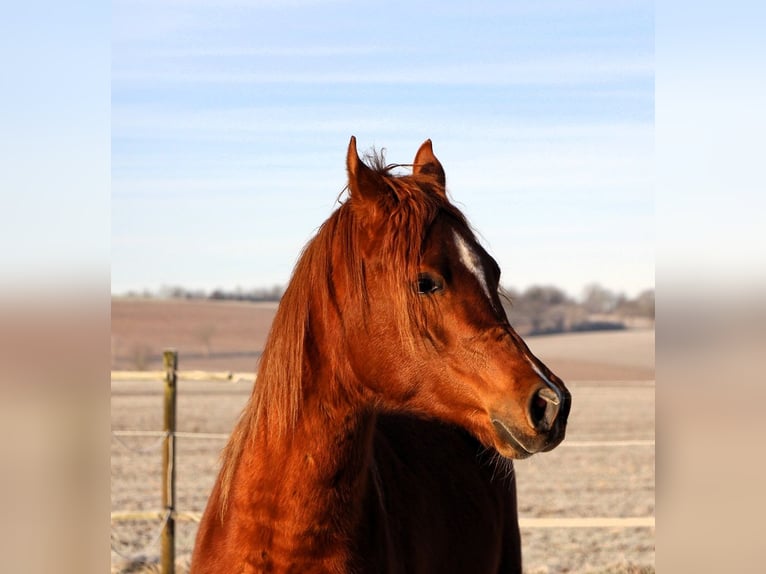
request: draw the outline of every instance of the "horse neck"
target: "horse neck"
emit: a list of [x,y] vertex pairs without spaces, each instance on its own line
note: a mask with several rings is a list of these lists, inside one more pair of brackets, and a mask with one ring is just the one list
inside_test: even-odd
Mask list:
[[[335,366],[348,364],[342,357],[333,356],[342,345],[332,344],[325,349],[312,349],[308,354],[315,357],[304,378],[302,402],[294,428],[285,433],[268,432],[266,428],[256,429],[250,447],[243,452],[232,488],[231,506],[237,508],[236,515],[243,517],[249,526],[250,549],[256,557],[267,556],[275,570],[292,567],[304,559],[307,563],[330,562],[341,568],[349,561],[349,542],[357,525],[366,488],[375,416],[362,397],[348,389],[358,388],[348,368]],[[317,335],[313,340],[328,340]]]

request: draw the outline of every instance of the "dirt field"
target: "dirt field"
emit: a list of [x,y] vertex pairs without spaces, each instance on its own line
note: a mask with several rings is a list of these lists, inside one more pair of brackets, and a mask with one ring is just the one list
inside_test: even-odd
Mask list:
[[[234,302],[132,299],[115,298],[112,303],[112,368],[116,370],[156,370],[162,367],[162,350],[175,347],[179,352],[180,369],[192,369],[254,372],[276,309],[276,303],[248,303]],[[654,330],[633,331],[586,333],[532,337],[527,340],[530,347],[555,372],[565,380],[654,380]]]
[[222,370],[245,372],[254,372],[276,309],[276,303],[250,303],[191,300],[114,299],[112,303],[112,369],[117,370],[153,370],[162,368],[162,350],[173,347],[179,351],[180,369]]
[[[567,382],[574,396],[567,439],[558,449],[516,463],[525,569],[530,574],[569,572],[654,573],[654,526],[645,522],[654,516],[654,331],[629,331],[623,332],[552,336],[527,339],[531,349]],[[131,369],[129,349],[138,344],[150,345],[154,351],[147,368],[159,368],[159,352],[168,345],[179,348],[181,368],[251,371],[263,343],[274,306],[228,303],[115,301],[113,307],[113,368]],[[112,437],[112,511],[159,509],[161,454],[157,437]],[[250,392],[250,383],[213,383],[182,381],[179,386],[178,415],[180,432],[228,433]],[[177,506],[180,512],[202,512],[218,468],[218,455],[226,439],[215,436],[177,438]],[[112,430],[162,428],[161,383],[112,381]],[[122,554],[140,556],[139,560],[127,560],[112,552],[112,572],[153,571],[156,567],[160,546],[153,541],[159,521],[112,521],[112,546]],[[177,522],[177,572],[186,571],[196,529],[194,522]],[[603,526],[599,518],[643,518],[640,527]],[[209,353],[200,336],[204,324],[216,325]],[[593,523],[569,528],[560,519],[589,518]],[[549,523],[534,522],[543,518],[554,519]]]

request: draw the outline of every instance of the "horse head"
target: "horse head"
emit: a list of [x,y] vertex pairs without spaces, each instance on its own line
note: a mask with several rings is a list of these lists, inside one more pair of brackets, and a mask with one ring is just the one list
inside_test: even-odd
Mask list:
[[509,323],[499,295],[500,267],[477,240],[465,218],[446,196],[446,175],[428,140],[420,147],[414,159],[411,175],[395,176],[384,165],[370,167],[358,157],[355,138],[351,138],[347,158],[349,200],[341,209],[349,211],[349,231],[334,243],[331,284],[340,314],[347,362],[363,391],[381,410],[407,411],[467,428],[480,442],[509,458],[521,458],[554,448],[563,440],[571,402],[570,394],[563,382],[535,357]]

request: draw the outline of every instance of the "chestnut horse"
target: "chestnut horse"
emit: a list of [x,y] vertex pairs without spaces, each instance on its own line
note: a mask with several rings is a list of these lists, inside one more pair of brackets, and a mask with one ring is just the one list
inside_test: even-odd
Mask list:
[[522,571],[513,459],[552,449],[563,440],[571,401],[567,388],[532,353],[509,324],[498,294],[500,271],[497,264],[479,244],[461,212],[449,202],[445,189],[445,175],[428,139],[417,152],[410,175],[396,175],[375,156],[370,167],[359,159],[353,137],[347,153],[348,199],[326,220],[300,257],[273,322],[252,394],[224,452],[223,465],[200,525],[192,561],[191,573],[316,572],[500,573]]

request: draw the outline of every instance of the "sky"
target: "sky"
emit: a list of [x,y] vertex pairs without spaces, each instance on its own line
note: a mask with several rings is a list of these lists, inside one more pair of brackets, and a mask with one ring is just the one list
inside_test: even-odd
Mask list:
[[27,293],[33,289],[61,289],[62,285],[93,281],[103,284],[108,277],[110,250],[110,133],[110,47],[109,8],[106,3],[42,3],[34,1],[8,3],[0,20],[0,213],[0,298],[7,288],[15,293]]
[[302,247],[335,207],[346,182],[345,155],[350,135],[356,135],[360,151],[384,148],[388,162],[410,163],[419,145],[428,137],[445,168],[450,198],[467,214],[481,241],[502,267],[504,285],[521,289],[536,284],[557,285],[576,297],[592,281],[631,296],[654,286],[654,19],[652,1],[596,1],[371,3],[312,0],[247,2],[236,0],[117,0],[112,4],[111,135],[111,273],[113,294],[178,285],[194,289],[246,289],[286,283]]

